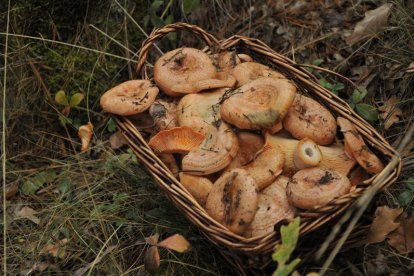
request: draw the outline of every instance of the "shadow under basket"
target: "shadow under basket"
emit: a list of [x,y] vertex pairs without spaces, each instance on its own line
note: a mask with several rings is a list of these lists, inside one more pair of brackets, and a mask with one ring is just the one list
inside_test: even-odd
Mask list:
[[[213,219],[209,215],[196,201],[152,151],[143,137],[128,118],[116,115],[114,118],[130,147],[171,201],[218,249],[218,250],[233,267],[237,273],[242,275],[263,273],[272,263],[271,254],[280,242],[279,230],[265,236],[246,238],[235,234]],[[184,30],[199,38],[207,45],[203,50],[210,53],[230,49],[250,55],[256,61],[267,65],[281,72],[296,85],[301,94],[305,94],[320,102],[332,112],[335,117],[342,116],[353,122],[365,141],[384,163],[388,164],[393,156],[397,156],[397,152],[388,143],[375,129],[352,110],[347,103],[319,84],[316,78],[308,70],[276,52],[259,40],[241,36],[233,36],[227,39],[219,40],[199,27],[183,23],[176,23],[154,30],[143,43],[140,51],[136,71],[140,79],[150,79],[152,74],[151,61],[149,61],[149,50],[154,47],[154,43],[169,33]],[[377,175],[352,188],[350,193],[334,200],[322,207],[301,212],[297,215],[301,216],[300,237],[321,227],[348,209],[364,192],[375,179]],[[395,182],[401,170],[402,164],[400,159],[398,164],[381,184],[381,190]],[[321,70],[347,80],[340,75],[322,68],[316,68]],[[348,81],[347,85],[353,86],[352,82]]]

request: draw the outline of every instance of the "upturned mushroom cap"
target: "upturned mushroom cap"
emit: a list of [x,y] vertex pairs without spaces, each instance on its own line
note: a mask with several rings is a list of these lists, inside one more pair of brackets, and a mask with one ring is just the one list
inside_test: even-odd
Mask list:
[[204,135],[195,131],[188,127],[184,126],[185,127],[177,127],[167,130],[161,131],[151,138],[148,144],[155,152],[160,153],[187,153],[195,149],[202,143],[204,139]]
[[349,155],[357,161],[359,165],[364,168],[368,172],[374,174],[381,172],[384,168],[384,166],[380,159],[368,148],[363,139],[354,126],[350,121],[342,117],[338,117],[337,121],[345,138],[345,147]]
[[236,134],[237,136],[239,145],[239,149],[237,154],[230,164],[226,169],[228,171],[236,168],[240,168],[245,165],[251,162],[259,151],[259,150],[263,148],[264,144],[264,140],[262,136],[250,132],[242,131]]
[[295,97],[297,88],[286,79],[276,79],[268,77],[262,77],[244,85],[230,94],[225,96],[226,98],[222,104],[220,110],[222,119],[236,126],[241,129],[260,129],[269,128],[273,126],[283,118],[287,112]]
[[191,48],[179,48],[165,54],[157,60],[154,66],[154,80],[159,88],[168,95],[175,97],[178,96],[182,96],[186,93],[196,93],[202,90],[214,88],[226,87],[234,82],[230,82],[227,80],[219,80],[216,76],[216,69],[211,58],[205,53],[197,49]]
[[149,113],[153,119],[155,126],[158,131],[170,129],[178,126],[177,117],[177,103],[173,102],[169,102],[165,100],[159,99],[154,101],[154,102],[149,109]]
[[295,151],[294,152],[294,162],[295,166],[297,169],[301,169],[318,166],[321,163],[322,159],[322,154],[320,150],[318,145],[310,139],[306,138],[304,138],[298,143]]
[[111,113],[120,115],[125,116],[132,115],[146,111],[151,105],[154,101],[157,95],[158,95],[159,89],[155,86],[148,80],[131,80],[122,83],[112,88],[103,94],[100,99],[100,104],[103,110]]
[[206,134],[206,137],[202,144],[197,148],[188,153],[182,160],[182,170],[188,174],[197,175],[208,175],[219,171],[227,167],[236,155],[239,148],[237,137],[231,128],[225,123],[221,121],[219,128],[213,130]]
[[241,169],[237,169],[224,173],[214,184],[208,196],[205,209],[210,215],[214,219],[225,226],[231,231],[237,234],[242,234],[246,229],[253,219],[257,208],[258,196],[255,183],[252,177],[247,174],[247,172]]
[[[322,160],[319,166],[329,168],[335,170],[344,175],[347,175],[352,168],[356,162],[345,154],[344,148],[342,144],[336,144],[328,147],[324,146],[318,146],[322,154]],[[285,153],[285,160],[284,171],[289,173],[297,171],[297,169],[294,163],[294,153],[298,146],[299,141],[285,136],[281,133],[282,134],[271,135],[267,133],[265,137],[265,141],[273,146],[278,147]]]
[[336,123],[335,119],[328,109],[327,109],[319,103],[308,97],[298,94],[289,110],[283,120],[283,126],[292,136],[299,140],[306,138],[312,139],[316,143],[320,145],[326,145],[330,144],[334,141],[336,133]]
[[259,78],[264,77],[269,77],[279,79],[285,79],[285,76],[278,72],[262,64],[254,62],[242,62],[235,67],[233,71],[233,75],[237,82],[237,86],[239,87]]
[[284,176],[279,176],[275,181],[261,192],[258,197],[258,207],[254,218],[245,233],[246,237],[262,236],[274,232],[274,225],[281,221],[293,219],[296,210],[288,201],[285,188],[289,182],[289,178]]
[[257,187],[259,191],[265,188],[273,182],[282,172],[285,161],[285,157],[283,151],[278,147],[274,147],[269,144],[265,144],[264,146],[256,156],[253,162],[243,167],[247,172],[255,181]]
[[207,198],[213,186],[213,184],[208,178],[204,177],[191,175],[181,172],[179,175],[181,183],[196,200],[200,205],[204,206],[207,200]]
[[287,187],[287,195],[291,204],[302,209],[311,209],[316,207],[325,205],[332,200],[346,194],[350,191],[351,187],[349,179],[334,170],[321,168],[322,167],[315,167],[313,168],[309,168],[298,171],[290,180]]

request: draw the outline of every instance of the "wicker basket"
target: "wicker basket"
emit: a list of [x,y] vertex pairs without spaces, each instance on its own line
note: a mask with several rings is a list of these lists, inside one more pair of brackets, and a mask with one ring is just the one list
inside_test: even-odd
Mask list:
[[[131,148],[174,205],[214,244],[218,247],[219,251],[232,265],[239,274],[262,273],[271,262],[271,253],[280,241],[278,230],[264,237],[247,238],[234,234],[213,219],[209,215],[195,200],[151,150],[140,133],[127,118],[119,116],[114,118]],[[321,86],[313,75],[302,67],[291,60],[277,53],[268,46],[259,40],[241,36],[234,36],[220,41],[199,27],[183,23],[169,24],[161,29],[155,29],[143,43],[140,51],[136,71],[140,78],[148,80],[151,76],[151,69],[148,65],[149,52],[154,43],[169,33],[184,30],[202,39],[206,44],[205,52],[236,48],[237,52],[249,54],[255,60],[271,67],[285,74],[289,79],[295,83],[301,92],[310,96],[325,105],[336,116],[342,116],[353,122],[365,140],[384,162],[388,162],[397,153],[376,130],[353,111],[346,102],[336,96],[331,92]],[[300,235],[302,236],[317,229],[349,208],[354,202],[356,198],[360,197],[376,177],[375,176],[357,186],[348,194],[334,200],[325,206],[312,210],[305,211],[300,213],[301,218]],[[398,178],[402,165],[401,160],[389,176],[381,185],[382,189],[392,184]],[[328,72],[340,77],[342,76],[332,72]],[[319,67],[318,70],[329,71]],[[353,85],[351,81],[348,85]]]

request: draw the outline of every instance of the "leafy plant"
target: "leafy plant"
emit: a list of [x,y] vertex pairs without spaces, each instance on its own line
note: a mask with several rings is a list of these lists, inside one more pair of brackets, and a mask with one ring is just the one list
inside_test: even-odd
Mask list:
[[355,109],[359,115],[360,115],[365,119],[371,122],[375,122],[378,118],[378,110],[374,107],[368,104],[362,102],[368,92],[367,92],[366,88],[362,87],[358,87],[358,88],[354,90],[352,95],[349,101],[351,108]]
[[287,276],[291,274],[296,266],[299,264],[300,260],[298,257],[289,263],[288,262],[297,244],[299,236],[300,217],[296,217],[293,221],[290,222],[287,226],[283,225],[280,230],[281,234],[281,244],[277,246],[276,250],[271,257],[276,261],[278,265],[276,270],[273,274],[273,276]]
[[[143,17],[144,26],[148,27],[151,23],[152,26],[156,28],[160,28],[168,24],[174,23],[174,19],[173,14],[166,15],[172,1],[169,1],[165,8],[162,12],[160,16],[158,14],[160,10],[161,6],[163,6],[164,2],[163,0],[154,0],[151,4],[148,10],[148,14]],[[172,41],[176,41],[176,33],[169,33],[166,37]]]
[[405,207],[409,205],[411,203],[414,198],[414,178],[409,178],[406,183],[407,189],[399,194],[398,197],[398,201],[402,207]]
[[328,89],[333,93],[336,95],[338,95],[338,92],[344,89],[345,87],[345,85],[343,83],[339,82],[333,84],[329,82],[326,78],[321,78],[320,80],[319,78],[319,83],[324,87]]
[[[64,107],[59,116],[59,120],[62,126],[65,126],[67,123],[74,124],[75,122],[68,118],[71,108],[73,108],[77,106],[81,103],[85,96],[81,93],[76,93],[70,96],[70,97],[66,95],[65,91],[61,90],[56,93],[55,98],[55,102],[59,105],[60,105]],[[76,121],[76,125],[80,124],[81,123]]]
[[30,178],[25,181],[21,189],[22,193],[26,195],[34,195],[36,192],[38,190],[45,184],[52,181],[56,178],[56,174],[53,170],[48,172],[44,171],[45,172],[41,172]]

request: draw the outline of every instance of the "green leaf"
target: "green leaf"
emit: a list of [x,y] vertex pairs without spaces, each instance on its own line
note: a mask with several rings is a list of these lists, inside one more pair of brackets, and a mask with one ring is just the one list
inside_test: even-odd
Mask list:
[[343,90],[345,87],[345,85],[343,83],[339,82],[337,83],[336,83],[333,85],[332,90],[336,92],[339,91]]
[[277,269],[273,274],[273,276],[287,276],[291,275],[291,274],[294,270],[296,266],[300,263],[300,259],[298,258],[297,258],[291,262],[287,265],[278,265]]
[[111,117],[108,121],[107,126],[108,131],[112,133],[115,132],[116,128],[116,125],[113,119]]
[[186,15],[187,15],[199,8],[200,4],[200,1],[198,0],[183,0],[183,10]]
[[294,250],[296,246],[299,235],[299,230],[300,218],[296,217],[293,221],[288,224],[287,226],[283,225],[280,230],[281,234],[281,243],[276,250],[276,251],[272,256],[273,259],[279,263],[286,263],[289,259],[291,254]]
[[25,181],[21,189],[23,193],[23,194],[28,195],[34,195],[37,190],[43,185],[38,183],[31,181],[33,180],[28,180],[26,181]]
[[165,20],[165,24],[169,24],[173,23],[174,19],[174,18],[172,14],[171,14],[167,16]]
[[371,122],[376,122],[374,121],[378,120],[378,112],[376,108],[368,104],[360,103],[356,105],[356,111],[365,119]]
[[357,104],[361,102],[364,99],[368,92],[366,88],[364,87],[358,87],[358,88],[354,90],[352,95],[351,98],[351,102],[355,104]]
[[118,193],[113,196],[114,204],[119,204],[128,200],[129,196],[127,193]]
[[66,96],[65,91],[61,90],[57,92],[55,96],[55,102],[60,105],[64,106],[68,106],[69,104],[68,100]]
[[414,192],[414,178],[409,178],[407,181],[407,186],[410,190]]
[[311,64],[317,66],[321,65],[324,61],[324,59],[316,59],[312,61]]
[[144,16],[143,19],[143,24],[146,28],[149,24],[150,18],[150,15],[148,14]]
[[38,189],[44,185],[46,183],[53,181],[56,177],[56,173],[53,171],[50,171],[46,172],[41,172],[32,177],[25,181],[21,189],[24,195],[34,195]]
[[60,123],[62,126],[66,126],[66,124],[72,124],[72,120],[63,115],[59,115],[59,119]]
[[324,87],[330,90],[332,90],[332,86],[333,87],[331,83],[328,82],[325,78],[321,78],[319,81],[320,84]]
[[398,195],[398,201],[402,207],[404,207],[408,206],[413,199],[414,195],[414,193],[412,191],[408,190],[403,192]]
[[82,101],[84,99],[84,95],[81,93],[74,93],[76,94],[72,95],[70,101],[69,106],[72,107],[78,106]]
[[161,28],[161,27],[165,26],[165,22],[159,17],[154,14],[155,15],[151,15],[150,20],[151,20],[151,24],[155,27],[157,28]]
[[64,194],[70,189],[71,184],[71,180],[68,178],[65,178],[61,179],[58,183],[58,188],[61,193]]
[[154,0],[151,5],[150,7],[150,11],[154,13],[155,13],[164,2],[163,0]]

